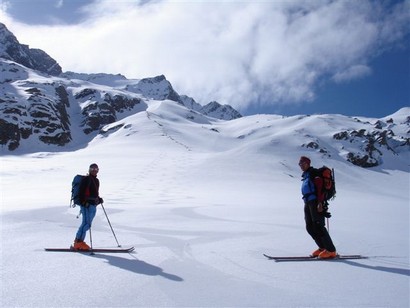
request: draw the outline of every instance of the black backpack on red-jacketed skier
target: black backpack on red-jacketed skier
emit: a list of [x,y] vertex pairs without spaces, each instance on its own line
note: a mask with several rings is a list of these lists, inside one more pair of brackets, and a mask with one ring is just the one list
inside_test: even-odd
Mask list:
[[334,169],[330,169],[330,168],[326,166],[321,167],[317,169],[312,167],[312,171],[310,173],[310,179],[313,184],[313,181],[315,177],[319,177],[322,179],[323,183],[322,188],[322,192],[324,196],[324,205],[323,203],[324,213],[325,217],[330,218],[331,214],[327,212],[329,203],[328,202],[329,200],[333,200],[335,198],[336,194],[335,180]]
[[77,205],[81,205],[80,197],[79,196],[80,186],[82,179],[86,176],[82,175],[77,175],[73,178],[72,185],[71,194],[70,207],[74,207],[73,208]]

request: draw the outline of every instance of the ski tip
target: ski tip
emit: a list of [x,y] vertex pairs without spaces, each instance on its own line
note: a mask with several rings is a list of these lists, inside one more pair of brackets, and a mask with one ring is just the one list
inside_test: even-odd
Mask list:
[[125,248],[121,247],[117,248],[117,251],[129,252],[133,252],[135,249],[135,247],[131,246],[133,247],[127,247]]

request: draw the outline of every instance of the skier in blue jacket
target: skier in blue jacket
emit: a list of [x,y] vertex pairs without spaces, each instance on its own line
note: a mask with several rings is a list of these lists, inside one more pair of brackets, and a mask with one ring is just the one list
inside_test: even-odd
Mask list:
[[328,232],[325,226],[325,212],[323,208],[324,198],[324,194],[322,189],[323,181],[319,176],[314,177],[314,169],[311,165],[311,161],[308,157],[302,156],[299,161],[299,166],[303,172],[302,177],[302,185],[301,189],[304,202],[304,213],[307,233],[311,236],[318,246],[318,249],[311,254],[312,256],[324,259],[335,258],[337,255],[336,249]]

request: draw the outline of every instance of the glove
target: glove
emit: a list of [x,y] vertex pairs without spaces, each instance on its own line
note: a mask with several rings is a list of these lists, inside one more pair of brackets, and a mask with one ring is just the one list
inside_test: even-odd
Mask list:
[[331,213],[326,211],[327,212],[323,212],[322,215],[327,218],[330,218],[331,217]]
[[99,197],[99,204],[102,204],[104,202],[103,199],[104,198]]
[[329,205],[325,204],[323,206],[323,212],[321,213],[324,217],[329,218],[331,217],[331,213],[329,212],[328,211],[328,206]]

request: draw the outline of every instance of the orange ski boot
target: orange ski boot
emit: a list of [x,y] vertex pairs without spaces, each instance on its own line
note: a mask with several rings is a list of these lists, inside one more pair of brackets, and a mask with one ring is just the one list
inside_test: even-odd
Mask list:
[[75,239],[73,247],[74,250],[90,250],[90,248],[84,241],[77,239]]
[[332,259],[337,257],[337,255],[336,251],[332,252],[325,250],[321,252],[318,257],[320,259]]
[[310,254],[312,255],[310,256],[314,257],[318,257],[325,249],[321,248],[319,248]]

